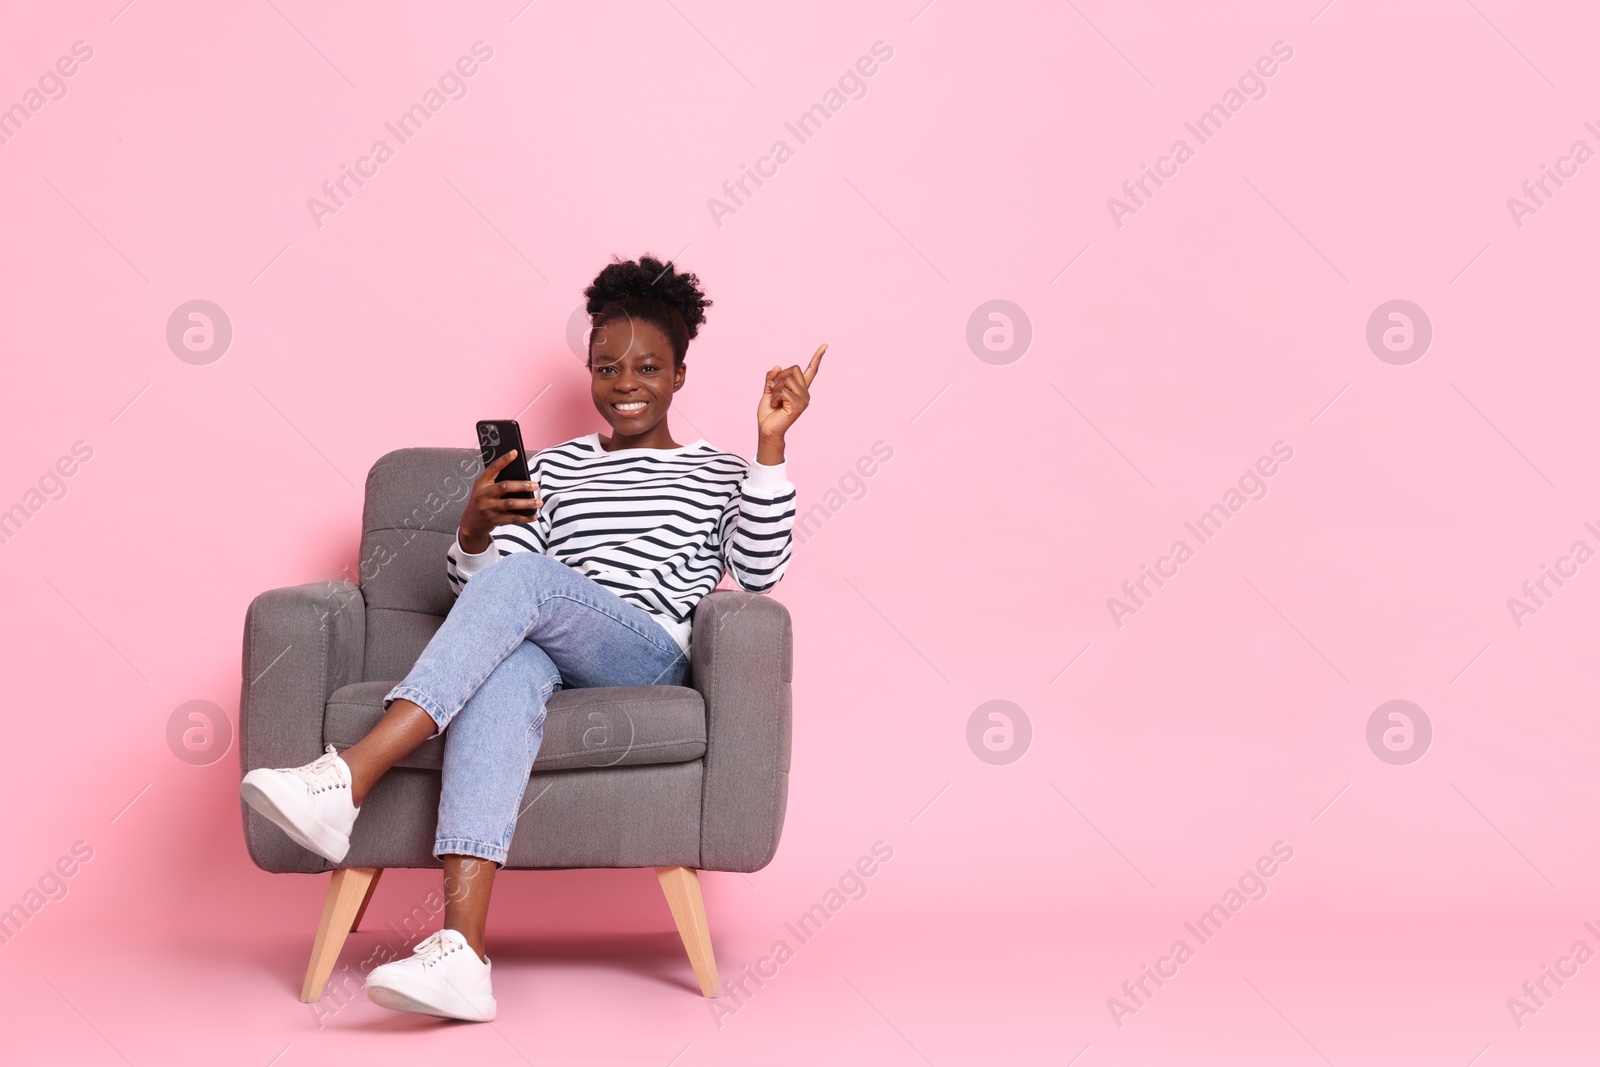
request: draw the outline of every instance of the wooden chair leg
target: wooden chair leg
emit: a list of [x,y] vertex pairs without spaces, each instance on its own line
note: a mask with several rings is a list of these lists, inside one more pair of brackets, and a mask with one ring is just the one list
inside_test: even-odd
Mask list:
[[704,996],[714,998],[722,996],[696,868],[680,867],[656,867],[656,872],[679,933]]
[[303,1002],[312,1003],[320,999],[354,920],[363,907],[369,888],[379,873],[378,869],[349,868],[336,870],[332,875],[301,996]]
[[351,932],[358,931],[365,914],[372,899],[384,869],[376,869],[373,874],[371,880],[366,889],[359,908],[351,924]]

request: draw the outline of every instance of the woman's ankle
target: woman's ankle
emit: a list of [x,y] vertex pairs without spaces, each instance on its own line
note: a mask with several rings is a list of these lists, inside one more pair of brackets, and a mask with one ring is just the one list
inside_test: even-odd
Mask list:
[[409,754],[437,731],[436,723],[423,708],[408,700],[396,699],[379,721],[363,738],[346,750],[342,755],[352,779],[352,799],[358,808],[384,773]]
[[351,781],[351,799],[354,806],[360,808],[375,782],[375,778],[367,773],[363,762],[356,748],[352,747],[341,754],[340,758],[344,762]]
[[447,921],[444,925],[444,929],[451,929],[460,934],[483,962],[487,962],[484,934],[482,930],[464,929]]
[[493,884],[499,863],[471,855],[447,854],[442,857],[445,906],[442,926],[459,933],[483,961],[487,962],[485,947],[485,932]]

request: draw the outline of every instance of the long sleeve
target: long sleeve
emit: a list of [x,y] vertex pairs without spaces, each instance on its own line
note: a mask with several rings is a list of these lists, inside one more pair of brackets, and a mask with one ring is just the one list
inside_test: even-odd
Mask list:
[[737,495],[730,502],[721,520],[720,538],[722,561],[741,589],[752,592],[764,592],[775,586],[784,573],[792,552],[792,529],[796,511],[796,492],[786,473],[786,464],[768,465],[752,462]]
[[[478,554],[467,553],[460,544],[458,528],[456,538],[446,552],[446,575],[453,593],[458,595],[471,577],[499,560],[516,552],[531,552],[547,554],[549,526],[541,508],[540,514],[533,522],[525,524],[511,523],[498,526],[491,531],[489,548]],[[533,481],[541,481],[537,454],[530,466],[530,475]]]

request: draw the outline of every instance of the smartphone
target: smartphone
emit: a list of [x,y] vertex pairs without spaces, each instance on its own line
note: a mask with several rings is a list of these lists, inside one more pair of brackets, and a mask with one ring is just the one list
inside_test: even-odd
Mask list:
[[[514,420],[485,420],[476,423],[483,465],[486,468],[515,448],[517,457],[498,474],[496,481],[531,481],[527,460],[528,456],[522,440],[519,424]],[[507,499],[530,499],[534,494],[524,491],[506,493]]]

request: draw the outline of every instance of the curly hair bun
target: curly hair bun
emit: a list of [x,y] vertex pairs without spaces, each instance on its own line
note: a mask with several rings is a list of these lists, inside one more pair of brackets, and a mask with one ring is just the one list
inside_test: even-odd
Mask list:
[[636,260],[623,261],[614,255],[612,263],[604,267],[584,292],[587,301],[586,308],[591,317],[599,314],[612,305],[638,305],[640,301],[654,299],[677,311],[681,317],[688,339],[693,339],[706,319],[705,309],[711,305],[694,273],[681,272],[670,262],[664,262],[647,254]]

